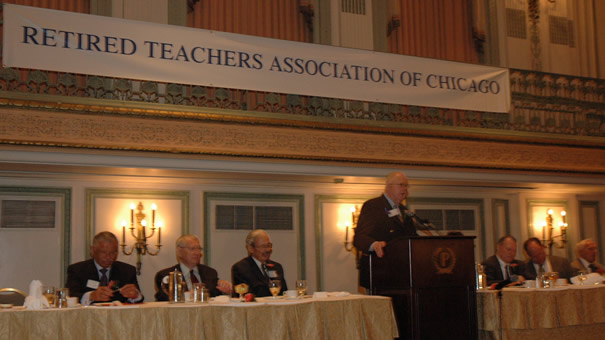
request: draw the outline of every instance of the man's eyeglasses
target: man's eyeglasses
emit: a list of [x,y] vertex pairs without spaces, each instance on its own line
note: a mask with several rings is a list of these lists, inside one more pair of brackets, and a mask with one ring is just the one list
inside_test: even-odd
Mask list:
[[193,252],[193,251],[197,251],[196,250],[201,252],[204,249],[201,247],[191,247],[179,246],[177,247],[187,249]]
[[272,243],[267,243],[269,244],[259,245],[254,245],[255,248],[266,249],[271,249],[272,247]]
[[409,188],[410,186],[409,184],[401,183],[392,183],[388,185],[397,186],[401,188]]

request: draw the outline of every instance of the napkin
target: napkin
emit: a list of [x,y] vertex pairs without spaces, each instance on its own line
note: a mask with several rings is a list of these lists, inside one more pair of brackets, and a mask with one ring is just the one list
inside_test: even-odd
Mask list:
[[29,293],[25,300],[24,305],[27,309],[33,310],[37,310],[50,307],[48,301],[42,294],[42,283],[38,280],[33,280],[30,284],[29,289]]
[[[596,273],[591,273],[586,275],[586,280],[584,281],[584,285],[589,285],[599,283],[605,280],[604,279],[600,274]],[[578,276],[575,276],[570,279],[573,284],[576,285],[580,283]]]
[[350,295],[350,293],[345,291],[340,291],[338,292],[330,292],[329,291],[328,296],[333,297],[345,297]]
[[313,294],[313,298],[326,298],[328,297],[328,293],[326,292],[314,292]]
[[227,295],[219,295],[214,298],[214,302],[218,302],[225,303],[230,302],[230,297]]

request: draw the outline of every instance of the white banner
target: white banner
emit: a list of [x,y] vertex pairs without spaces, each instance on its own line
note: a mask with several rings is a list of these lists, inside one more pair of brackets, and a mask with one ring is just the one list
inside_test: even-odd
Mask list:
[[388,103],[494,112],[508,112],[510,104],[509,73],[507,69],[391,54],[219,32],[44,9],[32,7],[4,4],[3,51],[2,60],[6,66],[174,83],[199,85]]

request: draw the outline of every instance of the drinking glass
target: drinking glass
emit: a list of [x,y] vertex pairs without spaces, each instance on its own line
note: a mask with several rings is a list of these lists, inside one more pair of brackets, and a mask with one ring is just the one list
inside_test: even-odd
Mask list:
[[306,296],[306,289],[307,285],[306,280],[297,280],[296,283],[296,288],[298,297],[303,297],[305,294]]
[[241,302],[243,302],[245,301],[244,296],[249,290],[249,286],[247,284],[243,283],[242,283],[235,286],[234,289],[237,294],[239,294],[239,298]]
[[55,303],[56,291],[54,286],[42,286],[42,295],[47,299],[49,306],[50,307],[54,307]]
[[587,274],[586,270],[580,270],[578,274],[578,280],[580,285],[583,285],[587,278],[586,275]]
[[281,290],[281,280],[271,280],[269,283],[269,289],[274,299],[276,299],[279,294]]

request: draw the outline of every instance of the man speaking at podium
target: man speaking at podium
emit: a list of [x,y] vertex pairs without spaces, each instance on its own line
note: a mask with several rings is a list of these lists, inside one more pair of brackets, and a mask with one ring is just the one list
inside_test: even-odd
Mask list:
[[[384,193],[380,196],[369,200],[364,203],[361,210],[356,229],[353,242],[355,247],[366,255],[374,251],[379,258],[384,256],[384,248],[388,241],[398,238],[418,235],[417,234],[413,219],[407,212],[407,208],[400,203],[406,199],[408,192],[408,180],[404,173],[398,172],[393,172],[386,176]],[[360,260],[360,286],[364,287],[369,292],[370,285],[369,256],[362,256]]]

